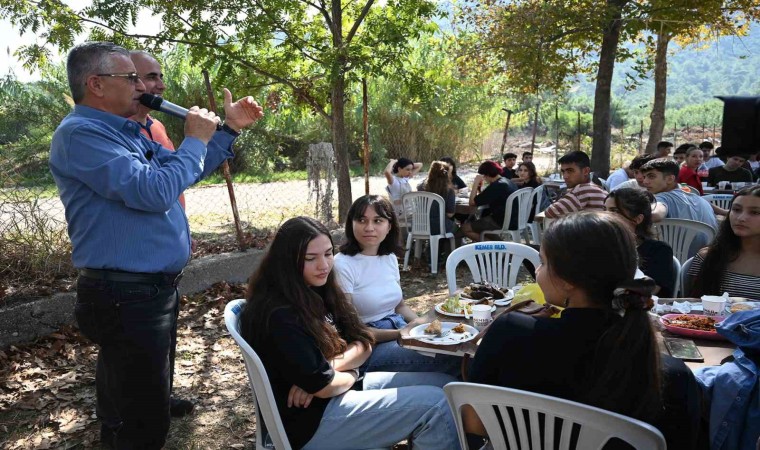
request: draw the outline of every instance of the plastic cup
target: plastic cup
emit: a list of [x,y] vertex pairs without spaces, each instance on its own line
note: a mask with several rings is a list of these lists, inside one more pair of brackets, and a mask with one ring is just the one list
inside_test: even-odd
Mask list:
[[473,322],[476,327],[483,327],[488,325],[492,320],[491,312],[492,308],[490,305],[472,305]]
[[722,190],[725,190],[728,184],[728,181],[721,181],[719,182],[718,183],[718,188]]
[[724,313],[727,301],[725,297],[721,296],[703,296],[701,297],[704,314],[708,316],[722,315]]

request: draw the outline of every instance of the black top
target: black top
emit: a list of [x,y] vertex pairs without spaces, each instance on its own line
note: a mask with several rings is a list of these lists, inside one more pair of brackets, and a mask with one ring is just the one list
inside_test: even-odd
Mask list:
[[717,186],[719,181],[738,182],[746,182],[753,183],[753,176],[750,171],[741,167],[733,171],[728,171],[722,166],[718,167],[709,168],[708,175],[708,184],[711,186]]
[[504,167],[502,170],[502,177],[504,177],[510,180],[517,177],[516,172],[515,170]]
[[[503,314],[493,323],[480,344],[470,369],[470,382],[501,386],[535,392],[578,402],[584,396],[584,387],[593,376],[592,369],[593,354],[598,340],[608,327],[621,318],[617,314],[599,309],[568,308],[564,310],[560,319],[537,318],[519,313]],[[650,422],[664,433],[669,448],[691,448],[697,433],[700,418],[699,403],[699,393],[695,378],[689,369],[679,360],[664,356],[663,366],[665,408],[661,416]],[[620,386],[624,391],[627,386]]]
[[269,331],[261,342],[256,342],[256,335],[249,342],[264,364],[287,436],[293,448],[301,448],[312,438],[318,427],[325,409],[330,400],[314,397],[308,408],[287,407],[287,397],[292,386],[296,385],[312,395],[330,384],[335,375],[334,371],[319,349],[314,338],[307,334],[290,307],[283,307],[273,311],[268,322]]
[[452,185],[453,183],[455,189],[458,190],[467,187],[466,183],[457,175],[452,176]]
[[654,280],[660,289],[657,294],[659,297],[670,298],[674,296],[675,280],[675,275],[673,263],[673,250],[668,244],[662,241],[650,239],[645,239],[637,248],[639,259],[640,267],[643,273]]
[[[500,226],[503,226],[506,204],[506,200],[511,194],[517,190],[516,186],[510,181],[503,177],[501,177],[493,183],[491,183],[479,194],[474,199],[477,206],[489,205],[489,210],[483,213],[486,215],[491,215],[496,223]],[[516,228],[517,220],[517,216],[519,212],[518,203],[515,202],[512,210],[510,222],[510,228]]]

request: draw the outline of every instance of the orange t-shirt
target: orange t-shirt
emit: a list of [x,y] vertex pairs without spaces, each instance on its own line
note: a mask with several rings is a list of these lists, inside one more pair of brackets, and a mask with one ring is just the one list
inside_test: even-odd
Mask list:
[[[147,128],[141,125],[141,133],[153,141],[158,143],[169,150],[175,151],[175,148],[172,142],[168,136],[164,124],[148,115],[147,118]],[[185,210],[185,201],[184,194],[180,194],[179,199],[181,205]]]

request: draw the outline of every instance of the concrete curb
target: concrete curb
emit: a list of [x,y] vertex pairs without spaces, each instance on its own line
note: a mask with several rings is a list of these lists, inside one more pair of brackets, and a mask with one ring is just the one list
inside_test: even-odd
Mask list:
[[[68,292],[46,297],[0,309],[0,349],[12,344],[28,342],[52,333],[64,325],[71,325],[75,323],[74,314],[74,307],[76,300],[76,293]],[[228,253],[204,257],[190,262],[184,272],[179,288],[182,294],[190,294],[202,291],[219,281],[227,281],[236,283],[245,282],[253,271],[257,268],[266,251],[252,249],[245,252]]]

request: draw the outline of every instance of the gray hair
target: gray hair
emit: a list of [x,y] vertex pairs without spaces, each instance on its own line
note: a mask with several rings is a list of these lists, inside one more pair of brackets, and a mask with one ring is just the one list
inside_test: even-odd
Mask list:
[[129,53],[125,48],[109,42],[88,42],[76,46],[70,51],[67,60],[67,73],[69,85],[74,102],[78,103],[85,97],[85,84],[88,77],[94,74],[108,72],[111,66],[110,56],[113,54],[121,54],[129,58]]

